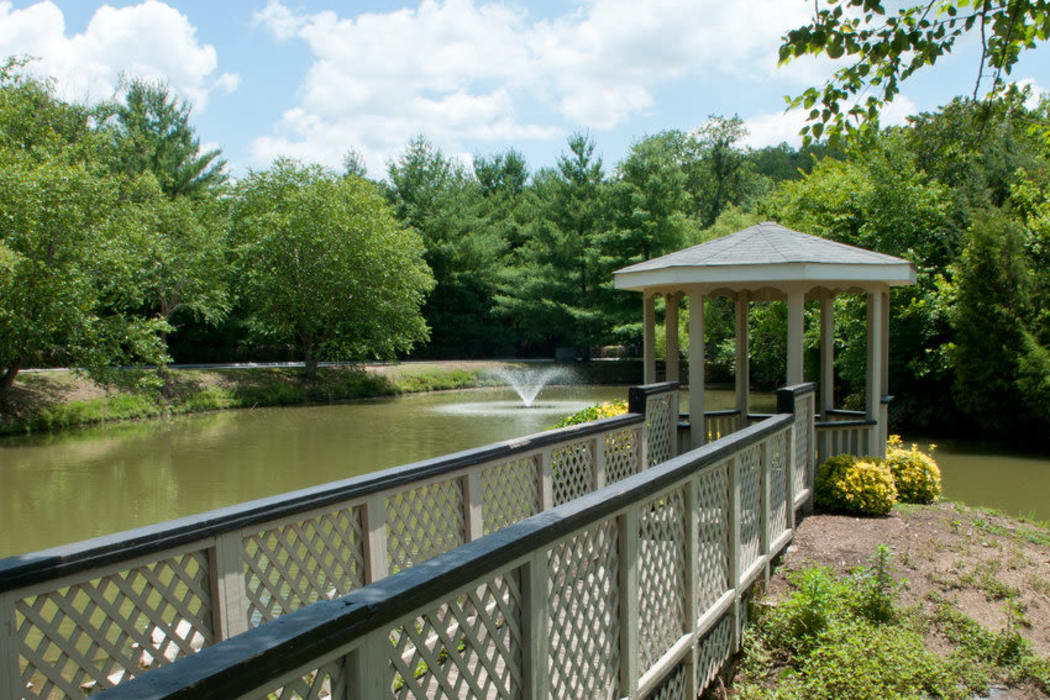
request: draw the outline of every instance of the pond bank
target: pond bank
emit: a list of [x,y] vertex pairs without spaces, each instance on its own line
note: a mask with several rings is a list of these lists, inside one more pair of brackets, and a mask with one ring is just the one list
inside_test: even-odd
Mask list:
[[301,370],[292,368],[170,369],[162,376],[147,370],[112,371],[102,383],[74,371],[20,374],[11,390],[8,404],[0,414],[0,435],[25,434],[122,420],[155,418],[217,410],[332,402],[418,392],[487,386],[502,383],[485,376],[488,371],[509,363],[494,361],[459,361],[366,366],[354,365],[320,368],[315,379],[304,380]]
[[[757,619],[734,680],[717,695],[732,698],[813,697],[814,688],[850,692],[840,683],[870,683],[870,697],[892,696],[890,684],[880,687],[899,667],[901,675],[914,674],[920,686],[896,686],[901,695],[961,697],[1034,698],[1050,698],[1050,527],[1045,523],[1011,518],[994,511],[952,503],[927,506],[898,506],[888,517],[872,518],[819,514],[805,518],[756,609]],[[839,618],[804,644],[797,627],[788,640],[783,633],[802,589],[810,626],[818,609],[837,594],[835,586],[850,580],[849,572],[863,566],[867,575],[843,599],[856,595],[856,589],[872,591],[872,560],[881,545],[888,549],[888,571],[896,582],[884,589],[897,594],[891,619],[877,623]],[[885,639],[907,640],[910,634],[916,645],[888,644]],[[813,646],[823,635],[828,648],[813,652]],[[822,569],[831,575],[825,580],[812,573]],[[850,678],[836,677],[834,669],[839,668]],[[845,638],[832,642],[837,633]],[[846,634],[840,630],[855,624]]]

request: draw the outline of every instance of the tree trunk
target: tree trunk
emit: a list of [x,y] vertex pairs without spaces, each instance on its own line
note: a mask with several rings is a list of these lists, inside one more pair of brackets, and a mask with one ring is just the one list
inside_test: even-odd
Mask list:
[[9,394],[9,390],[21,368],[21,363],[15,362],[5,368],[3,373],[0,377],[0,405],[6,406]]

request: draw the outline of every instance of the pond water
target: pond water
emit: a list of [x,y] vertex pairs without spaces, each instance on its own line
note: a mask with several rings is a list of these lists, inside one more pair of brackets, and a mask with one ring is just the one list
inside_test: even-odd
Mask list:
[[[544,430],[564,416],[594,402],[626,398],[627,387],[566,386],[545,388],[532,409],[517,408],[514,393],[500,388],[416,395],[334,405],[230,411],[158,421],[114,425],[57,434],[0,440],[0,557],[46,548],[361,474]],[[947,497],[1050,520],[1050,457],[1005,454],[965,443],[945,443],[935,451],[943,472]],[[733,407],[732,391],[708,390],[706,403],[709,410]],[[774,403],[771,395],[753,396],[753,411],[771,411]],[[687,394],[681,393],[683,410],[687,408]]]

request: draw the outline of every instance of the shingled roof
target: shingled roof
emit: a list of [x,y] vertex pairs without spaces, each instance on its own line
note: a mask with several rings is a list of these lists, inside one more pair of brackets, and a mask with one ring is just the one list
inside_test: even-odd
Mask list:
[[637,289],[664,284],[793,281],[876,281],[894,285],[915,283],[915,273],[910,263],[902,259],[791,230],[774,222],[763,222],[729,235],[689,248],[623,268],[614,273],[616,288]]

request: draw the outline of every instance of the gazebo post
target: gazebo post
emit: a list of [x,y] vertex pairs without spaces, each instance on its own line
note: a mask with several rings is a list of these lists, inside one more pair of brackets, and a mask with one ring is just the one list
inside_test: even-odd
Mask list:
[[882,397],[889,395],[889,355],[890,315],[889,292],[882,292],[882,322],[881,365],[880,415],[879,419],[881,428],[881,449],[885,450],[885,443],[888,438],[888,404],[882,402]]
[[700,289],[694,288],[688,291],[689,311],[689,401],[690,449],[696,449],[705,443],[706,435],[704,399],[705,359],[704,328],[704,295]]
[[655,295],[646,293],[643,298],[643,384],[650,384],[656,382],[655,331]]
[[678,312],[680,293],[666,294],[665,337],[665,381],[680,381],[679,354]]
[[866,419],[879,422],[869,432],[868,454],[875,457],[885,457],[885,443],[882,439],[883,426],[880,421],[883,371],[882,367],[883,323],[882,303],[883,295],[881,291],[868,291],[867,296],[867,362],[865,399],[866,403]]
[[787,385],[792,386],[803,383],[803,337],[804,327],[803,322],[804,292],[799,286],[787,289],[788,320],[787,355]]
[[820,362],[820,379],[819,383],[820,395],[820,413],[826,421],[829,410],[834,408],[834,296],[831,292],[824,290],[821,296]]
[[738,430],[748,426],[750,380],[749,375],[749,310],[750,298],[748,290],[738,292],[735,302],[736,317],[735,322],[735,365],[736,369],[735,376],[736,409],[739,413],[739,421]]

